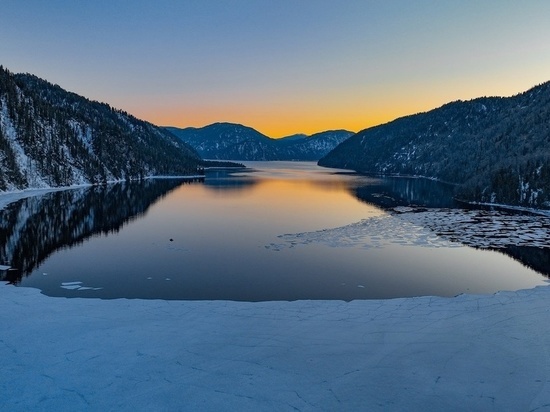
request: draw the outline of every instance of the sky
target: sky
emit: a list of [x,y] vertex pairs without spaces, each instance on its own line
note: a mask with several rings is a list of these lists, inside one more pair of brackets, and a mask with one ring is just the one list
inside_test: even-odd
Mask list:
[[454,100],[466,100],[482,96],[511,96],[550,79],[550,2],[546,0],[513,1],[509,0],[303,0],[102,0],[86,1],[64,0],[2,0],[0,11],[0,64],[13,72],[28,72],[89,98],[107,103],[157,125],[183,127],[199,127],[221,121],[245,124],[271,137],[336,129],[361,130],[402,116],[432,109]]

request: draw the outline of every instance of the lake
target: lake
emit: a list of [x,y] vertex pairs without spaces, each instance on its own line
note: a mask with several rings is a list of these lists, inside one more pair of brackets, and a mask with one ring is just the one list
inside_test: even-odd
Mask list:
[[246,162],[248,170],[208,170],[204,180],[158,179],[50,192],[11,203],[0,211],[0,263],[11,266],[11,270],[0,272],[1,278],[19,286],[39,288],[45,295],[74,297],[260,301],[311,299],[345,300],[390,298],[431,295],[454,296],[463,293],[491,293],[501,290],[517,290],[547,284],[550,256],[545,242],[550,224],[547,217],[468,208],[455,203],[450,186],[424,179],[392,178],[379,179],[339,170],[321,168],[311,162]]

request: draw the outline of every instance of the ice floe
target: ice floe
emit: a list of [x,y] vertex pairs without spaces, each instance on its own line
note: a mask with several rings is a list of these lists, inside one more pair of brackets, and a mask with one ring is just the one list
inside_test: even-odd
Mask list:
[[404,221],[430,229],[440,237],[447,240],[478,248],[486,248],[490,249],[503,248],[510,246],[523,246],[543,248],[550,248],[550,217],[545,216],[511,213],[495,210],[432,209],[413,210],[399,213],[398,217]]
[[459,247],[463,245],[485,249],[495,249],[513,246],[523,246],[543,248],[550,248],[550,217],[538,215],[515,214],[496,210],[434,209],[403,207],[396,207],[392,213],[367,219],[341,227],[278,236],[281,242],[268,244],[266,248],[275,251],[313,243],[324,244],[333,247],[352,247],[375,248],[396,244],[407,246],[436,247]]
[[305,245],[315,243],[323,244],[333,247],[349,247],[378,248],[393,244],[432,247],[456,247],[461,245],[445,239],[416,223],[397,218],[392,215],[383,215],[369,218],[345,226],[317,231],[278,235],[281,242],[268,244],[265,248],[277,251],[287,248],[292,248],[298,245]]
[[79,281],[75,281],[71,282],[62,282],[61,284],[61,288],[69,290],[100,290],[103,288],[99,287],[95,287],[83,286],[82,285],[83,282]]

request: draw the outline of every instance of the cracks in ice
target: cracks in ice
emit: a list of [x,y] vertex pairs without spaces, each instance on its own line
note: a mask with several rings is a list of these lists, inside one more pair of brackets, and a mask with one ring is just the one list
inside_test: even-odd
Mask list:
[[277,251],[293,248],[300,245],[321,244],[333,247],[348,247],[379,248],[390,245],[430,247],[460,247],[464,245],[482,249],[498,249],[512,246],[525,247],[550,248],[550,216],[512,214],[499,211],[483,210],[450,209],[436,208],[432,209],[396,208],[391,214],[369,218],[345,226],[309,232],[278,235],[281,242],[265,245],[266,249]]
[[411,245],[432,247],[449,246],[458,246],[440,238],[432,232],[416,224],[396,219],[391,214],[362,220],[345,226],[329,229],[325,229],[317,231],[278,235],[278,237],[284,243],[272,243],[264,247],[271,250],[278,251],[286,248],[290,249],[300,245],[319,243],[334,247],[349,247],[380,248],[390,244]]
[[0,339],[0,344],[2,344],[9,349],[12,353],[16,354],[17,353],[17,349],[14,347],[5,342],[4,340]]
[[491,210],[432,209],[418,211],[414,210],[398,214],[399,218],[413,224],[420,225],[432,231],[442,238],[477,248],[504,248],[510,246],[522,246],[544,248],[550,248],[550,218],[546,216],[512,214],[504,212]]

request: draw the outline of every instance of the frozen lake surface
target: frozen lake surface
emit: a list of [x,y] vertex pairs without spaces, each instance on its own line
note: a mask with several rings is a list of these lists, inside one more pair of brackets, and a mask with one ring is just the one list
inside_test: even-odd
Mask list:
[[453,202],[449,187],[436,182],[417,179],[375,179],[342,171],[320,168],[308,162],[249,162],[250,170],[209,171],[204,181],[187,182],[168,179],[51,192],[15,201],[0,211],[0,264],[13,269],[0,271],[2,279],[24,286],[34,287],[51,296],[117,298],[258,301],[315,299],[336,300],[374,299],[431,295],[454,296],[463,293],[491,293],[503,290],[518,290],[546,284],[550,259],[548,246],[549,218],[486,210],[463,210]]
[[66,299],[43,296],[36,289],[0,286],[0,411],[175,411],[179,410],[238,411],[550,411],[550,364],[547,359],[550,342],[549,288],[545,287],[490,295],[464,295],[454,298],[425,297],[387,300],[262,302]]

